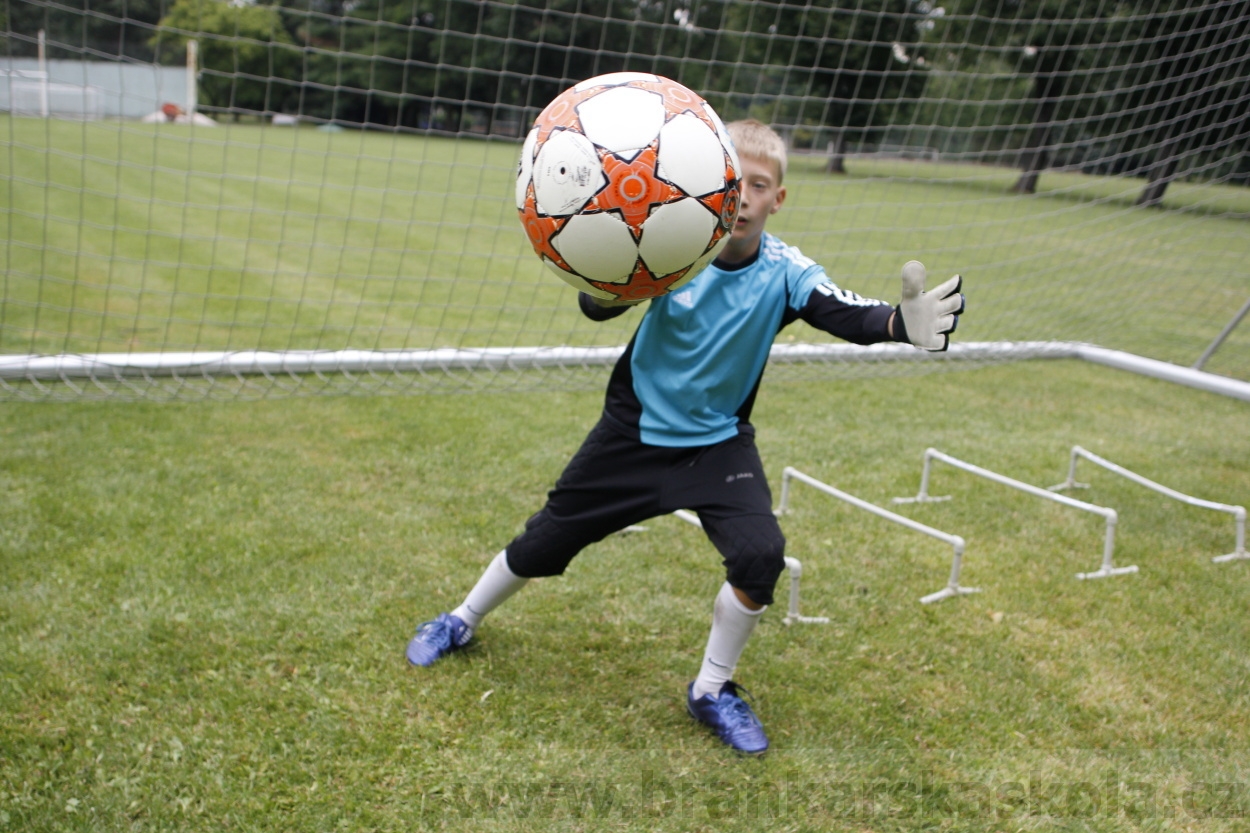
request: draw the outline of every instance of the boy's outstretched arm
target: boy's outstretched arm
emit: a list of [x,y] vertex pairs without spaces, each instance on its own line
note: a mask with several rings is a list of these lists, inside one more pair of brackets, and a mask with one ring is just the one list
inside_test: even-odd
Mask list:
[[896,310],[889,303],[860,296],[827,281],[816,286],[801,307],[783,318],[783,327],[798,317],[814,327],[851,343],[865,345],[900,339],[892,332],[890,324]]
[[903,299],[897,308],[883,301],[865,298],[826,282],[815,287],[802,307],[783,320],[783,326],[798,317],[815,327],[852,343],[866,345],[886,341],[910,343],[927,350],[939,351],[947,349],[949,333],[953,332],[964,309],[964,298],[959,292],[962,280],[957,276],[928,294],[923,292],[923,266],[914,261],[904,282]]

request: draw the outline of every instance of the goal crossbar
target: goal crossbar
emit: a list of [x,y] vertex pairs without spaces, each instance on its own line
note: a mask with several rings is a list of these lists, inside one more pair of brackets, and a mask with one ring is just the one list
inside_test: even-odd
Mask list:
[[[625,347],[522,347],[371,350],[263,350],[35,355],[0,355],[0,381],[69,381],[83,378],[110,381],[162,377],[206,378],[339,373],[384,373],[601,367],[615,362]],[[775,344],[770,351],[771,364],[910,362],[995,362],[1034,359],[1079,359],[1168,381],[1250,402],[1250,382],[1080,342],[1018,342],[973,342],[952,344],[947,352],[931,353],[903,344],[890,343],[867,346],[820,343]]]
[[1089,484],[1076,482],[1078,459],[1083,458],[1103,468],[1149,489],[1191,506],[1227,513],[1233,515],[1235,526],[1235,544],[1233,553],[1214,557],[1213,561],[1217,563],[1250,558],[1245,546],[1246,508],[1241,506],[1224,504],[1199,498],[1179,492],[1125,468],[1087,450],[1075,444],[1071,451],[1069,470],[1066,481],[1047,488],[1051,491],[1059,491],[1072,488],[1089,488]]
[[1137,566],[1115,567],[1113,561],[1115,534],[1118,517],[1114,509],[1080,501],[1042,488],[1031,485],[953,457],[933,448],[927,448],[925,452],[920,488],[915,496],[894,498],[894,503],[907,503],[930,502],[948,500],[951,496],[930,496],[929,484],[932,461],[937,460],[974,475],[1020,491],[1076,509],[1098,515],[1105,520],[1104,548],[1101,565],[1096,571],[1076,574],[1077,579],[1093,579],[1138,572]]

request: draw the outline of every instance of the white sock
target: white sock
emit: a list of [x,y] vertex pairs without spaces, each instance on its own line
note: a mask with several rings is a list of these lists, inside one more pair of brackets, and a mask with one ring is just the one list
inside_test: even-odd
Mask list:
[[715,598],[713,622],[701,668],[693,687],[693,697],[697,699],[705,695],[718,696],[723,685],[731,679],[736,666],[749,638],[765,608],[750,610],[737,598],[731,585],[726,581]]
[[530,580],[515,575],[507,565],[506,550],[503,550],[493,559],[461,605],[451,613],[461,619],[472,629],[476,629],[484,617],[509,598]]

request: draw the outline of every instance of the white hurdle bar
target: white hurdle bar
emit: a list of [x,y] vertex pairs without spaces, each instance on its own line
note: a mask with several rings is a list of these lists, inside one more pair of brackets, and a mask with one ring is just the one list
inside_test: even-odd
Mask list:
[[[795,623],[814,624],[828,624],[828,617],[813,617],[800,615],[799,606],[800,583],[802,571],[802,566],[800,561],[787,555],[784,560],[790,575],[789,611],[783,619],[783,624],[790,625]],[[677,510],[674,514],[677,518],[702,529],[702,524],[696,514],[687,510]]]
[[1137,566],[1115,567],[1113,563],[1114,539],[1118,517],[1115,510],[1077,500],[1018,481],[947,455],[933,448],[928,448],[924,453],[924,462],[920,490],[915,497],[899,497],[893,499],[895,503],[929,502],[949,499],[949,496],[931,497],[928,492],[931,463],[935,459],[970,473],[1029,494],[1102,516],[1106,521],[1103,557],[1100,568],[1093,572],[1076,574],[1077,579],[1093,579],[1138,572]]
[[783,472],[780,504],[775,514],[781,515],[788,511],[790,480],[797,480],[840,500],[900,525],[950,544],[953,549],[952,566],[947,586],[920,599],[921,604],[930,604],[947,598],[980,592],[979,588],[963,587],[958,583],[965,544],[963,537],[946,533],[894,513],[842,491],[791,467],[786,467]]
[[1089,484],[1076,482],[1075,477],[1079,458],[1083,458],[1131,481],[1188,505],[1233,514],[1235,523],[1235,547],[1233,552],[1212,558],[1212,562],[1221,563],[1235,560],[1250,559],[1245,547],[1246,509],[1241,506],[1223,504],[1186,495],[1126,469],[1076,445],[1072,449],[1067,480],[1049,488],[1052,492],[1072,488],[1089,488]]

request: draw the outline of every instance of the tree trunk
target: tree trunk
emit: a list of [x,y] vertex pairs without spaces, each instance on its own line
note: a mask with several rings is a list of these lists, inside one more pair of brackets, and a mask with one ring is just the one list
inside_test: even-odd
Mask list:
[[1035,193],[1039,176],[1049,163],[1053,121],[1058,105],[1058,98],[1065,85],[1067,60],[1062,51],[1053,51],[1048,49],[1037,52],[1035,60],[1034,78],[1030,96],[1035,102],[1032,126],[1018,160],[1023,173],[1009,190],[1014,193]]
[[1034,90],[1040,99],[1035,110],[1034,121],[1020,158],[1021,175],[1009,190],[1013,193],[1035,193],[1040,172],[1045,169],[1049,161],[1049,140],[1053,117],[1058,103],[1051,93],[1055,86],[1053,78],[1044,78],[1039,75],[1035,82]]
[[838,131],[834,139],[829,142],[827,149],[828,155],[828,159],[826,167],[826,173],[845,174],[845,144],[846,144],[844,131]]
[[1156,207],[1161,205],[1162,199],[1168,185],[1173,179],[1179,165],[1180,157],[1179,149],[1180,141],[1174,138],[1170,140],[1163,145],[1157,158],[1148,173],[1146,186],[1136,202],[1138,206]]

